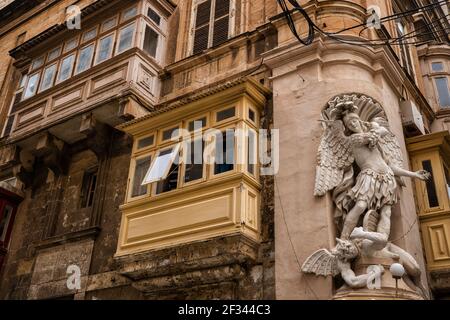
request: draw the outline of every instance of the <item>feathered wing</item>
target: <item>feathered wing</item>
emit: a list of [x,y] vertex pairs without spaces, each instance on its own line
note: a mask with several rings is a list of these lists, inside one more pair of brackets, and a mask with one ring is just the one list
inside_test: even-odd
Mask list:
[[337,258],[333,255],[326,249],[320,249],[315,252],[303,263],[302,268],[302,272],[307,273],[311,273],[315,274],[319,276],[327,276],[332,275],[333,277],[337,276],[340,272],[337,265]]
[[[402,152],[396,136],[390,131],[389,124],[383,119],[376,118],[374,122],[385,128],[388,132],[387,134],[379,138],[379,142],[378,144],[379,148],[382,153],[383,157],[388,164],[402,169],[404,161]],[[398,182],[403,186],[405,185],[402,179],[398,177]]]
[[354,160],[352,152],[350,138],[345,136],[344,131],[344,126],[341,120],[337,120],[329,124],[328,123],[323,135],[318,152],[318,164],[316,168],[316,177],[314,194],[317,196],[322,196],[340,184],[343,178],[344,170],[352,164]]

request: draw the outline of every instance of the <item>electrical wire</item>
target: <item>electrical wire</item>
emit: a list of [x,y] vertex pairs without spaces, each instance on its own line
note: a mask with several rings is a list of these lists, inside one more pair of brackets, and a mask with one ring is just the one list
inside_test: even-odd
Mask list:
[[[383,40],[376,40],[360,39],[356,40],[342,38],[337,35],[345,31],[351,30],[365,25],[367,24],[360,24],[335,32],[327,32],[323,30],[314,23],[306,12],[296,0],[288,0],[289,2],[294,8],[293,10],[289,10],[285,0],[277,0],[283,10],[289,26],[294,35],[302,44],[307,45],[311,44],[314,40],[316,31],[323,35],[339,42],[354,45],[366,45],[370,46],[391,45],[411,45],[415,43],[404,43],[398,44],[397,42],[401,41],[404,37],[404,35],[400,37]],[[305,18],[308,24],[308,36],[306,40],[301,39],[297,31],[292,15],[292,11],[299,11]],[[444,3],[446,3],[450,0],[442,0],[435,3],[400,13],[385,17],[380,19],[380,22],[384,22],[400,18],[414,12],[430,10]]]

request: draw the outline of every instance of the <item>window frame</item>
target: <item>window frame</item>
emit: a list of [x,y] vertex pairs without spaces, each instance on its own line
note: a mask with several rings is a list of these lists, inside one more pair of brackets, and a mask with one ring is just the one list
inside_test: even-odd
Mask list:
[[[73,74],[74,76],[82,73],[87,71],[93,67],[95,54],[96,52],[96,43],[95,38],[87,42],[82,46],[78,49],[76,60],[74,64],[74,69]],[[88,67],[84,70],[78,72],[78,68],[80,61],[81,56],[81,52],[86,48],[90,47],[91,45],[93,48],[90,58],[90,62]]]
[[[117,31],[117,35],[116,40],[114,51],[114,55],[119,55],[131,49],[136,46],[137,30],[138,25],[136,21],[136,20],[130,23],[122,25],[119,26],[116,31]],[[122,36],[121,33],[122,30],[127,28],[131,26],[135,27],[134,28],[134,32],[132,33],[132,37],[130,47],[127,48],[120,52],[119,53],[119,48]]]
[[[144,152],[155,147],[156,147],[157,141],[157,133],[155,132],[150,133],[152,134],[147,134],[137,137],[135,143],[133,143],[133,154],[136,154]],[[146,147],[140,148],[138,148],[139,141],[153,136],[153,143],[150,145]]]
[[17,203],[15,203],[11,201],[6,199],[2,199],[1,201],[0,199],[0,221],[3,219],[4,209],[8,206],[12,207],[12,211],[10,216],[8,219],[7,223],[5,224],[6,228],[4,229],[5,231],[5,236],[3,240],[0,239],[0,249],[4,249],[6,252],[9,248],[12,231],[18,207]]
[[[127,196],[128,202],[139,200],[145,198],[152,196],[152,192],[153,184],[146,184],[147,189],[147,193],[143,195],[133,197],[133,191],[135,175],[136,165],[139,160],[145,158],[150,157],[150,168],[155,158],[156,151],[144,151],[140,150],[140,152],[133,155],[130,167],[128,182],[128,189]],[[144,177],[145,179],[145,174]]]
[[[437,83],[437,79],[446,79],[447,85],[448,90],[450,90],[450,84],[449,76],[448,76],[445,74],[440,74],[442,75],[433,76],[432,78],[433,86],[435,93],[437,106],[439,110],[446,110],[450,109],[450,104],[445,106],[446,105],[441,105],[440,97],[440,93],[438,89]],[[449,92],[449,98],[450,96],[450,91]]]
[[[38,94],[38,90],[40,86],[40,83],[42,74],[42,70],[40,68],[39,70],[32,73],[27,77],[26,85],[24,87],[23,95],[21,101],[23,101],[31,98]],[[34,75],[39,75],[36,85],[36,88],[35,92],[31,95],[27,97],[26,94],[30,79],[32,79]]]
[[[110,59],[114,56],[114,51],[117,34],[116,30],[113,31],[100,36],[96,41],[96,48],[94,56],[94,61],[93,66],[99,65],[100,64]],[[108,58],[105,59],[101,61],[98,61],[98,54],[99,56],[101,45],[100,47],[100,42],[104,39],[111,36],[112,36],[113,40],[110,48]]]
[[[242,109],[236,104],[228,105],[230,104],[226,105],[228,106],[222,107],[213,111],[212,122],[213,125],[223,125],[236,120],[240,118],[240,113],[239,109]],[[235,113],[234,116],[221,120],[218,121],[217,118],[217,114],[228,109],[230,109],[233,108],[235,109]]]
[[206,147],[212,143],[210,142],[204,141],[203,136],[199,137],[195,137],[195,135],[191,135],[190,139],[190,143],[194,143],[199,140],[201,140],[203,144],[202,156],[203,158],[202,178],[194,180],[187,182],[185,181],[186,173],[186,165],[188,165],[184,162],[185,156],[186,149],[185,151],[185,146],[187,146],[187,143],[182,142],[181,157],[184,161],[181,163],[179,183],[180,183],[180,188],[186,187],[197,184],[202,183],[208,180],[208,165],[205,161],[205,151],[209,147]]
[[[61,61],[60,59],[57,75],[58,74],[55,81],[55,85],[59,84],[65,81],[71,79],[69,78],[73,77],[75,68],[75,64],[77,60],[77,56],[78,56],[76,51],[72,51],[67,54],[61,57]],[[73,56],[73,61],[71,64],[71,69],[70,73],[67,78],[60,80],[59,78],[61,73],[61,69],[63,65],[64,60],[65,60],[71,56]]]
[[[191,13],[189,33],[188,42],[188,55],[194,55],[194,44],[196,24],[197,12],[198,6],[204,2],[209,0],[194,0],[193,3]],[[236,35],[236,0],[230,0],[229,23],[228,36],[228,40],[232,38]],[[214,16],[216,1],[218,0],[211,0],[211,11],[209,25],[207,50],[213,47],[214,22],[215,22]]]
[[236,135],[236,131],[238,130],[238,126],[235,122],[234,124],[227,125],[220,128],[215,128],[223,133],[230,129],[234,129],[234,136],[233,155],[234,157],[233,162],[233,169],[223,172],[215,174],[215,170],[216,162],[215,163],[217,151],[216,146],[216,134],[208,143],[214,143],[214,163],[209,165],[209,174],[211,180],[220,178],[223,176],[235,173],[239,171],[239,166],[241,166],[237,163],[238,155],[238,145],[239,143],[238,138]]
[[[55,83],[57,76],[59,68],[59,61],[54,61],[54,62],[47,65],[43,68],[41,77],[42,77],[41,81],[40,82],[39,88],[37,93],[45,92],[47,90],[51,88],[55,85]],[[42,86],[44,82],[44,78],[46,70],[53,66],[57,67],[56,68],[52,78],[51,85],[48,87],[43,89]]]
[[[96,42],[95,41],[99,36],[99,31],[100,25],[98,24],[88,29],[81,34],[81,38],[79,46],[80,47],[79,50],[86,46],[83,45],[86,44],[92,41]],[[95,30],[95,36],[87,40],[84,39],[85,35],[94,30]]]

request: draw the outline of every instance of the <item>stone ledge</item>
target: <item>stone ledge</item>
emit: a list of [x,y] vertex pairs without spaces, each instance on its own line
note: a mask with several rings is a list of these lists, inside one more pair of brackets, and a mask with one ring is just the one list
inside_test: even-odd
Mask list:
[[74,242],[80,241],[86,239],[95,239],[97,235],[101,232],[99,227],[93,227],[78,231],[72,232],[57,236],[46,239],[42,241],[35,245],[35,249],[39,250]]
[[134,280],[133,286],[139,290],[147,293],[176,287],[181,288],[197,285],[241,279],[246,273],[244,266],[257,263],[259,250],[259,244],[242,235],[234,235],[180,245],[175,247],[118,257],[115,258],[119,273]]
[[445,269],[441,270],[429,271],[430,277],[430,286],[433,292],[438,294],[442,293],[446,293],[450,292],[450,269]]

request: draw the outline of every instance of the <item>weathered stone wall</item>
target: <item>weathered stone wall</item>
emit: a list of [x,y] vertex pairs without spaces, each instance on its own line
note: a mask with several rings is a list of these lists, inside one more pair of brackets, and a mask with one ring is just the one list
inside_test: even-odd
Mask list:
[[[89,236],[83,235],[92,225],[87,209],[79,209],[79,197],[82,181],[82,173],[97,162],[93,153],[86,150],[72,155],[68,174],[54,179],[33,191],[28,191],[24,202],[20,205],[13,231],[10,249],[1,275],[0,298],[15,299],[28,299],[57,297],[75,293],[67,290],[65,281],[67,280],[66,270],[69,265],[78,265],[82,271],[82,291],[86,291],[89,285],[91,291],[97,288],[123,286],[124,280],[114,280],[110,276],[100,281],[101,285],[96,284],[98,276],[91,278],[92,275],[105,273],[114,270],[113,256],[116,250],[120,217],[119,205],[123,203],[126,190],[131,148],[130,138],[116,131],[113,136],[105,181],[97,181],[97,192],[102,184],[106,186],[104,197],[94,200],[101,202],[98,235]],[[49,231],[49,225],[53,215],[56,215],[54,231]]]

